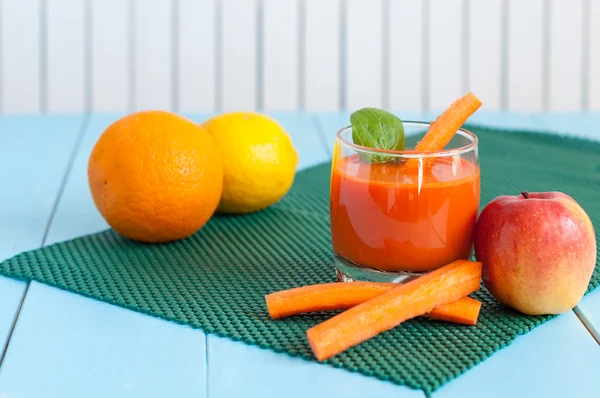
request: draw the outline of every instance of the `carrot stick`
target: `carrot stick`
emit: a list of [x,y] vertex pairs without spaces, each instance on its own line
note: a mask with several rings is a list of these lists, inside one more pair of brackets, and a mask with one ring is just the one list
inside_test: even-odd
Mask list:
[[477,300],[467,296],[452,302],[440,306],[428,313],[424,315],[431,319],[439,320],[468,325],[476,325],[479,313],[482,303]]
[[307,330],[307,337],[312,350],[318,361],[323,361],[400,324],[406,320],[430,312],[435,308],[459,299],[479,289],[481,274],[481,263],[464,260],[458,260],[413,280],[375,298],[353,307]]
[[438,151],[443,149],[451,140],[459,129],[466,121],[483,103],[472,93],[468,93],[451,104],[449,108],[444,111],[430,126],[427,133],[414,148],[415,151],[420,152]]
[[333,282],[335,283],[320,284],[305,286],[272,293],[265,296],[268,311],[270,316],[274,319],[276,319],[300,313],[332,310],[347,309],[381,295],[389,291],[398,286],[398,284],[390,283],[362,282]]
[[[360,282],[344,283],[338,282],[305,286],[272,293],[265,296],[268,311],[273,320],[301,313],[347,309],[372,299],[399,286],[395,283]],[[436,308],[423,316],[433,319],[441,320],[470,325],[474,325],[477,320],[481,302],[468,297],[463,297],[455,302],[449,303]]]
[[[418,152],[431,152],[443,150],[448,143],[449,143],[460,128],[466,121],[483,103],[472,93],[468,93],[454,102],[432,123],[424,137],[418,142],[413,151]],[[419,167],[419,159],[408,159],[403,167]]]

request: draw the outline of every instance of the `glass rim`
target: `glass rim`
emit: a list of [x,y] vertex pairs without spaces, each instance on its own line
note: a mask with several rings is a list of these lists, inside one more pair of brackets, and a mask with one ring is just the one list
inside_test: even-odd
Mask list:
[[[336,134],[336,140],[340,141],[343,144],[359,152],[375,155],[379,155],[384,154],[388,156],[399,157],[410,159],[412,158],[417,159],[435,157],[443,157],[460,155],[473,150],[478,147],[478,137],[470,131],[463,128],[458,129],[456,133],[471,140],[471,142],[458,148],[450,149],[445,149],[437,151],[425,151],[403,150],[404,151],[381,149],[368,147],[350,142],[341,136],[343,132],[353,127],[349,125],[338,130]],[[403,125],[408,124],[423,126],[430,126],[431,122],[413,121],[403,121]]]

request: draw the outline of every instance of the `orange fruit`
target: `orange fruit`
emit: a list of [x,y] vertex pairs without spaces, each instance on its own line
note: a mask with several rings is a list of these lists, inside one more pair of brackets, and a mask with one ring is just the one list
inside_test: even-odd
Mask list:
[[169,112],[159,111],[145,111],[132,114],[116,121],[103,132],[90,155],[88,166],[88,180],[95,205],[109,225],[120,234],[131,239],[146,242],[166,242],[187,237],[197,231],[208,221],[215,211],[222,195],[223,177],[222,158],[214,140],[204,128],[185,118]]

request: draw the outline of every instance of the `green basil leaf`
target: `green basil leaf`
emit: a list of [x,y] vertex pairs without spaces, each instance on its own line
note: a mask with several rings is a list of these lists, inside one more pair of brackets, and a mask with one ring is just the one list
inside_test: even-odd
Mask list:
[[[354,143],[363,146],[371,148],[389,150],[397,150],[402,151],[405,147],[405,138],[403,124],[399,118],[389,112],[376,108],[369,108],[363,108],[352,113],[350,119],[352,127],[352,138]],[[360,153],[361,159],[365,161],[378,162],[387,162],[393,160],[393,157],[385,156],[371,155]]]

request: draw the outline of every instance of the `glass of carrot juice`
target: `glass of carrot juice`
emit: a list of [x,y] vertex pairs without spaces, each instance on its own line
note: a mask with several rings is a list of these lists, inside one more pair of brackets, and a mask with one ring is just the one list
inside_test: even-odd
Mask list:
[[[431,152],[395,151],[370,148],[353,143],[351,126],[337,132],[332,163],[330,198],[331,233],[337,277],[342,281],[364,281],[397,282],[406,281],[459,259],[471,258],[475,226],[480,200],[480,177],[477,136],[461,128],[444,150]],[[403,122],[405,136],[418,139],[426,133],[431,124],[419,122]]]

